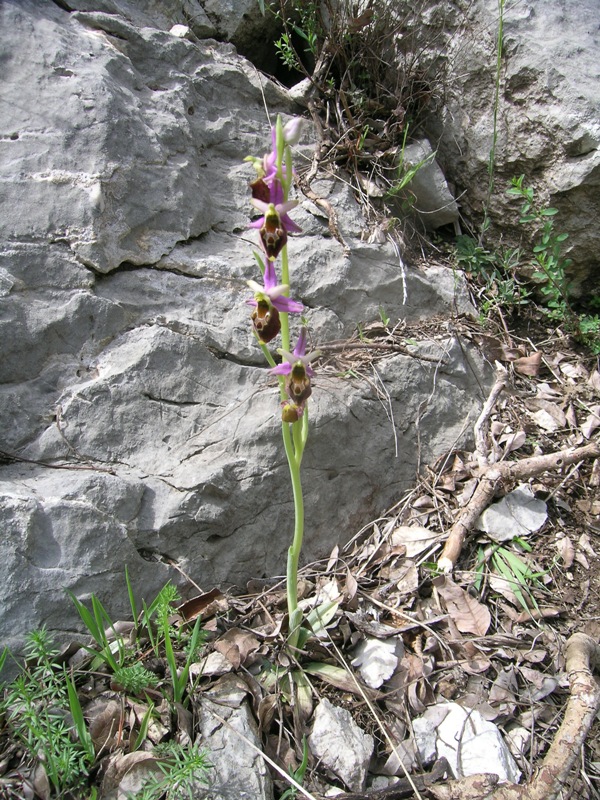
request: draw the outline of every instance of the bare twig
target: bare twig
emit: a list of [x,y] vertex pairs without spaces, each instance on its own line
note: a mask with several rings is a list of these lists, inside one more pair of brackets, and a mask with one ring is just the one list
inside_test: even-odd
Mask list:
[[484,427],[494,408],[498,398],[506,386],[507,380],[507,373],[506,369],[497,363],[496,378],[487,400],[474,427],[474,431],[477,455],[479,466],[481,469],[489,464],[489,453],[485,436]]
[[488,466],[482,473],[472,497],[450,529],[444,549],[438,563],[441,570],[445,572],[452,571],[460,554],[465,537],[472,530],[480,515],[487,507],[501,484],[527,479],[549,470],[557,470],[579,461],[600,456],[600,439],[587,445],[544,455],[526,458],[519,461],[498,463]]

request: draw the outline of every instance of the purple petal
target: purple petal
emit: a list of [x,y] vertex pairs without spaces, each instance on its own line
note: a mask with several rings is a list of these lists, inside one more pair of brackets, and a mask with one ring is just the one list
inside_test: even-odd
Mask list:
[[296,345],[293,352],[294,356],[301,358],[305,355],[306,349],[306,340],[307,330],[305,326],[302,326]]
[[269,370],[269,374],[282,375],[286,375],[290,373],[292,369],[292,365],[289,362],[285,361],[275,367]]
[[281,185],[280,181],[273,177],[269,183],[271,202],[277,206],[282,204],[284,198],[283,189]]
[[288,232],[300,233],[303,230],[285,213],[280,216],[280,218],[283,226],[286,230]]
[[281,296],[271,300],[272,304],[280,311],[291,313],[301,313],[304,309],[303,304],[286,296]]
[[275,267],[273,262],[267,259],[264,275],[264,287],[267,294],[269,293],[269,291],[277,286],[277,279],[275,271]]
[[251,204],[258,210],[263,214],[267,213],[269,207],[269,203],[263,201],[257,198],[252,197],[251,200]]
[[249,227],[252,228],[259,229],[263,227],[265,223],[265,217],[263,216],[256,220],[252,221],[249,223]]

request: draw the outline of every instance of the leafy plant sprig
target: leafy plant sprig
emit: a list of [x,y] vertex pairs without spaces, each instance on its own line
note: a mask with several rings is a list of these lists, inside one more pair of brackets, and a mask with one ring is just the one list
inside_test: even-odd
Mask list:
[[[113,673],[124,665],[126,648],[122,637],[116,631],[113,623],[101,602],[95,595],[91,595],[91,612],[71,591],[66,592],[71,599],[84,624],[99,647],[99,651],[87,646],[83,647],[107,664]],[[112,629],[114,638],[111,643],[105,629]],[[118,660],[114,655],[118,653]]]
[[568,237],[568,233],[558,233],[554,231],[554,217],[558,212],[557,208],[543,207],[536,203],[534,189],[524,184],[524,175],[512,179],[508,194],[520,197],[524,200],[521,209],[519,223],[524,224],[536,224],[539,229],[538,239],[533,248],[535,270],[532,277],[539,283],[540,290],[545,298],[546,313],[550,319],[561,320],[574,315],[568,303],[569,284],[566,272],[572,261],[562,256],[563,245]]
[[43,629],[29,633],[25,647],[26,661],[16,679],[6,687],[4,700],[0,703],[0,714],[5,717],[14,737],[20,742],[31,758],[41,764],[56,797],[61,797],[82,791],[95,758],[94,748],[86,726],[81,707],[72,679],[54,660],[59,652],[53,647],[47,630]]
[[527,304],[531,293],[516,276],[520,260],[520,250],[509,248],[491,252],[469,235],[460,235],[456,238],[455,259],[458,266],[473,276],[480,285],[478,292],[482,318],[487,318],[494,312],[513,308]]
[[207,752],[195,744],[188,748],[173,742],[157,745],[153,752],[159,757],[157,764],[161,774],[155,774],[148,778],[141,790],[134,795],[130,795],[131,800],[159,800],[167,793],[170,798],[194,798],[194,787],[199,784],[208,785],[208,775],[211,767]]
[[570,304],[571,283],[568,276],[568,270],[573,261],[563,255],[563,248],[569,234],[565,232],[559,233],[553,228],[558,209],[541,205],[536,199],[533,187],[526,185],[524,175],[512,179],[507,194],[523,199],[519,222],[525,225],[535,225],[538,231],[537,240],[533,247],[533,279],[538,282],[540,291],[544,297],[544,311],[549,318],[558,322],[563,322],[576,339],[586,345],[596,354],[600,353],[600,317],[596,314],[578,314]]

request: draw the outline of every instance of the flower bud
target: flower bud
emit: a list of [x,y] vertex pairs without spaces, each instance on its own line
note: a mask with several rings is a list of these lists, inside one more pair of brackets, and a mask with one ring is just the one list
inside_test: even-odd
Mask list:
[[304,120],[299,117],[294,117],[286,123],[283,129],[283,140],[289,145],[293,145],[297,144],[301,137]]
[[297,422],[300,418],[303,412],[302,408],[293,403],[282,403],[282,421],[291,424]]
[[260,341],[266,344],[273,340],[279,333],[281,329],[281,324],[278,310],[275,307],[264,300],[258,300],[257,305],[251,315],[251,317],[254,329]]

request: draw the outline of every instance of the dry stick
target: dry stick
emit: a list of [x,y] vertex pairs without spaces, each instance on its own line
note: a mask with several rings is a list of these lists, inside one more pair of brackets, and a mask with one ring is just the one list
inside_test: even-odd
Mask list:
[[500,394],[505,388],[508,378],[506,369],[497,363],[496,375],[496,379],[489,396],[474,427],[474,433],[479,466],[481,469],[489,464],[488,450],[485,439],[484,426],[490,415]]
[[[575,633],[568,640],[566,646],[566,666],[570,687],[570,694],[563,720],[535,777],[527,784],[519,786],[513,784],[490,788],[490,776],[480,775],[452,782],[440,787],[431,787],[430,791],[439,800],[524,800],[556,800],[564,785],[600,707],[600,686],[592,674],[593,667],[600,668],[600,646],[591,637],[581,633]],[[487,778],[487,787],[482,791]]]
[[471,531],[479,517],[492,500],[499,486],[505,482],[522,481],[549,470],[557,470],[587,458],[595,458],[600,456],[600,440],[581,447],[572,448],[549,454],[525,458],[519,461],[496,463],[484,469],[476,489],[471,499],[450,529],[444,549],[438,563],[440,569],[445,572],[452,571],[460,554],[463,542],[467,534]]

